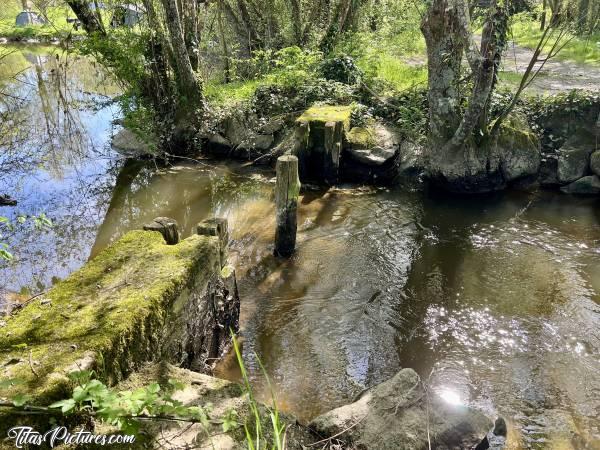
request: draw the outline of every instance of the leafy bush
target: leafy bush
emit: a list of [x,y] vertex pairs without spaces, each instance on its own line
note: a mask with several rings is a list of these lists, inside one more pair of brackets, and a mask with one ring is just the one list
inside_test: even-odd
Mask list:
[[352,85],[357,84],[361,81],[363,74],[362,70],[357,65],[353,58],[347,55],[343,55],[323,61],[320,67],[320,70],[324,78],[330,80]]

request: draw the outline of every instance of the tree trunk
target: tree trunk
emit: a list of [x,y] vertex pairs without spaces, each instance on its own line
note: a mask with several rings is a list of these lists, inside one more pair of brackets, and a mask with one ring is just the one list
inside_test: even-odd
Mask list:
[[183,34],[181,21],[179,12],[177,8],[176,0],[161,0],[165,11],[167,27],[173,49],[173,56],[175,64],[174,69],[180,95],[185,97],[186,103],[190,106],[201,109],[203,101],[202,84],[194,70],[190,60]]
[[303,41],[303,30],[301,9],[300,0],[290,0],[290,3],[292,15],[291,19],[294,33],[294,41],[296,45],[301,46]]
[[465,20],[459,18],[457,9],[455,4],[457,0],[449,0],[450,4],[443,0],[434,0],[423,19],[421,29],[425,39],[427,48],[428,66],[429,129],[431,145],[436,148],[441,147],[452,137],[460,122],[460,90],[459,86],[460,70],[464,43],[461,35],[457,34],[455,30],[459,29],[461,22]]
[[197,72],[199,65],[199,34],[198,11],[198,4],[196,0],[186,0],[183,7],[184,29],[184,37],[187,50],[193,70]]
[[[489,100],[506,35],[508,15],[505,8],[498,7],[496,1],[492,3],[482,34],[481,49],[477,48],[470,29],[470,20],[467,0],[434,0],[423,19],[421,27],[427,45],[428,63],[429,134],[428,157],[430,173],[433,179],[441,180],[450,189],[465,192],[493,190],[502,183],[497,161],[492,161],[489,151],[491,147],[485,141],[488,134],[487,111],[489,107]],[[473,86],[464,110],[460,107],[464,99],[460,92],[461,62],[464,51],[472,73]],[[480,126],[480,133],[473,132]]]
[[248,38],[248,50],[251,55],[253,50],[260,47],[260,39],[253,25],[245,0],[237,0],[238,8],[240,12],[241,19],[244,25],[246,34]]
[[222,0],[218,3],[218,14],[217,18],[220,37],[221,42],[223,51],[224,65],[224,77],[225,83],[231,83],[230,64],[230,56],[225,33],[224,30],[222,17],[223,11],[223,4]]
[[580,34],[584,34],[588,31],[587,26],[588,20],[589,4],[589,0],[579,0],[578,9],[578,14],[577,29]]
[[102,35],[106,35],[106,32],[102,23],[97,13],[91,9],[89,1],[83,0],[67,0],[67,3],[73,11],[77,18],[82,24],[86,32],[90,34],[97,33]]

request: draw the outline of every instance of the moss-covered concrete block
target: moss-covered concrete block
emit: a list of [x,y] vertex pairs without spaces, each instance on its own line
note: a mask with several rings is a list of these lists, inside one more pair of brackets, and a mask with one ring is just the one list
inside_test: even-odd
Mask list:
[[[46,405],[67,395],[72,390],[67,374],[76,370],[95,369],[100,378],[109,383],[114,383],[133,371],[144,361],[159,359],[167,339],[176,333],[169,329],[169,322],[173,322],[175,305],[186,301],[193,293],[206,287],[210,279],[220,272],[218,237],[193,235],[176,245],[166,245],[159,232],[131,231],[105,250],[78,271],[59,283],[43,296],[34,300],[13,316],[6,319],[6,325],[0,328],[0,379],[17,379],[20,383],[6,389],[0,389],[0,398],[11,398],[18,393],[31,395],[33,404]],[[0,434],[9,422],[0,410]]]
[[350,120],[353,109],[353,106],[325,105],[314,105],[305,111],[297,120],[297,122],[319,123],[324,124],[328,122],[342,122],[345,130],[349,130],[350,126]]
[[350,129],[350,122],[353,106],[314,105],[308,109],[296,120],[297,124],[296,139],[298,144],[296,148],[299,161],[299,167],[301,182],[306,180],[319,183],[334,184],[338,181],[340,156],[345,133]]

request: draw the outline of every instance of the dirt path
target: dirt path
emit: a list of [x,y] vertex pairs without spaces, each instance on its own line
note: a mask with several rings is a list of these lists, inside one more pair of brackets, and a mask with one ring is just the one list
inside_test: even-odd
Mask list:
[[[575,89],[583,89],[593,91],[600,91],[600,66],[582,64],[571,61],[552,59],[545,63],[536,79],[533,81],[529,89],[538,92],[553,93]],[[521,74],[525,72],[533,54],[532,50],[516,45],[510,41],[508,47],[503,59],[502,71],[517,73]],[[543,64],[540,62],[536,63],[535,71]]]
[[[577,89],[582,89],[592,91],[600,91],[600,66],[596,65],[581,64],[571,61],[553,59],[546,62],[538,75],[525,92],[532,94],[552,94]],[[502,69],[506,76],[500,76],[501,83],[509,86],[517,84],[520,80],[516,75],[524,73],[533,54],[532,50],[517,45],[511,41],[504,55]],[[418,66],[426,64],[426,56],[416,55],[405,59],[406,63],[413,66]],[[539,61],[536,65],[536,70],[541,65]],[[480,36],[476,36],[476,40],[480,40]]]

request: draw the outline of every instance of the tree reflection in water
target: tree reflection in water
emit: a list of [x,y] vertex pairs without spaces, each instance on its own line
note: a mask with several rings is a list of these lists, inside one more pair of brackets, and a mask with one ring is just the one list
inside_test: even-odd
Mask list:
[[113,120],[120,111],[109,99],[119,91],[92,61],[72,55],[60,49],[32,47],[10,47],[3,51],[0,72],[0,192],[8,194],[18,201],[17,207],[0,207],[0,214],[13,220],[20,216],[36,216],[43,212],[53,220],[53,229],[40,232],[28,223],[18,225],[15,230],[5,233],[5,239],[15,257],[10,263],[0,262],[0,276],[4,291],[38,291],[46,289],[56,277],[62,278],[85,261],[111,194],[111,188],[121,163],[108,144]]

